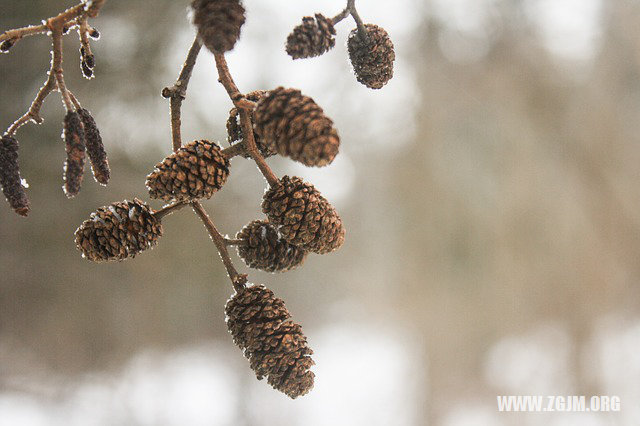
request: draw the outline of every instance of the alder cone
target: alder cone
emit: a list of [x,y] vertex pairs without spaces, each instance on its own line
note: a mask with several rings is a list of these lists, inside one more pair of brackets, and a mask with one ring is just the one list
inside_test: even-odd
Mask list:
[[287,38],[286,49],[287,53],[294,59],[309,58],[319,56],[327,52],[335,46],[335,38],[336,32],[332,20],[320,14],[315,14],[315,17],[304,17],[301,25],[296,26]]
[[162,234],[162,226],[160,220],[154,216],[148,205],[137,199],[131,201],[118,202],[100,208],[91,214],[89,219],[84,222],[75,232],[75,241],[77,247],[88,260],[95,262],[122,260],[133,257],[139,253],[156,245],[158,239]]
[[198,140],[185,145],[156,165],[154,171],[147,176],[146,185],[152,198],[168,201],[173,200],[192,200],[204,198],[208,199],[224,185],[228,177],[230,163],[217,144],[204,140]]
[[321,107],[317,105],[313,99],[304,95],[299,90],[280,87],[271,91],[259,101],[254,113],[254,127],[256,132],[265,142],[269,146],[279,154],[285,156],[309,166],[321,167],[330,164],[338,153],[340,141],[337,131],[333,126],[333,121],[326,116]]
[[66,196],[70,199],[79,193],[83,179],[85,159],[85,132],[81,117],[76,111],[69,111],[66,115],[64,121],[64,130],[63,134],[65,142],[67,157],[64,166],[64,184],[63,188]]
[[241,28],[245,21],[245,10],[239,0],[194,0],[191,5],[194,11],[193,22],[197,28],[198,36],[204,45],[213,53],[223,53],[232,49],[240,36]]
[[[245,141],[242,128],[238,109],[234,107],[230,111],[230,115],[227,122],[228,141],[231,145]],[[275,150],[271,149],[258,134],[254,132],[254,137],[256,145],[262,156],[265,158],[278,154]],[[268,92],[264,91],[254,91],[246,95],[247,99],[254,102],[257,102]],[[246,151],[241,155],[245,158],[250,158],[250,155]],[[254,115],[252,110],[250,113],[251,121],[254,122]]]
[[257,220],[248,224],[236,235],[236,239],[242,240],[242,244],[238,245],[237,249],[239,257],[243,260],[248,267],[262,270],[268,272],[284,272],[300,266],[305,260],[307,253],[303,248],[290,244],[280,236],[276,227],[267,221],[258,221]]
[[382,28],[373,24],[365,24],[369,39],[367,43],[360,37],[357,28],[351,31],[348,40],[348,49],[351,62],[353,66],[356,77],[359,82],[372,89],[381,89],[393,76],[393,64],[395,60],[395,53],[394,46],[387,32]]
[[264,195],[262,209],[271,223],[279,226],[279,231],[283,238],[290,243],[319,254],[325,254],[340,248],[344,242],[345,232],[341,219],[331,204],[317,191],[313,185],[303,182],[301,178],[285,176],[280,181],[280,185],[270,189]]
[[292,398],[307,394],[313,387],[315,374],[309,370],[314,363],[310,356],[313,352],[308,346],[300,325],[290,320],[291,316],[282,299],[276,298],[272,291],[261,285],[248,287],[233,295],[226,305],[225,309],[227,325],[235,343],[242,349],[256,375],[259,380],[265,377],[271,386]]
[[90,160],[93,174],[96,181],[103,185],[107,185],[110,178],[110,168],[101,135],[94,119],[89,111],[85,109],[79,109],[78,112],[82,120],[84,126],[86,146],[86,150]]
[[0,141],[0,184],[5,197],[14,211],[21,216],[27,216],[30,210],[30,204],[24,187],[21,180],[18,158],[19,143],[14,137],[7,135],[3,135]]

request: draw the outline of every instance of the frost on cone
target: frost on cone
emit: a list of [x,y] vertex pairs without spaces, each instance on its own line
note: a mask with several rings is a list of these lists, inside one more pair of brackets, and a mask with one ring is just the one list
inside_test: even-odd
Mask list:
[[173,200],[192,200],[204,198],[208,199],[223,186],[229,176],[229,161],[217,144],[204,140],[190,142],[157,164],[153,172],[147,176],[146,185],[152,198],[161,199],[166,201]]
[[345,231],[340,218],[333,206],[310,184],[304,182],[298,177],[284,176],[280,181],[280,185],[270,189],[264,195],[262,209],[272,223],[279,226],[279,231],[283,238],[290,243],[319,254],[325,254],[340,248],[344,242],[345,236]]
[[94,119],[89,111],[81,108],[78,112],[82,120],[84,127],[85,134],[86,148],[91,164],[93,174],[96,181],[103,185],[107,185],[110,178],[110,170],[107,157],[99,130]]
[[13,136],[5,135],[0,139],[0,183],[3,193],[10,205],[16,213],[22,216],[27,216],[30,210],[30,205],[24,188],[22,184],[18,160],[18,153],[19,145],[17,140]]
[[272,291],[263,285],[248,287],[232,296],[225,307],[227,326],[236,344],[243,350],[259,380],[265,377],[271,386],[292,398],[305,395],[312,389],[315,375],[309,370],[314,363],[310,356],[313,352],[308,346],[300,325],[290,320],[291,316],[281,299],[275,297]]
[[156,245],[158,239],[162,234],[162,224],[153,214],[148,205],[137,199],[132,201],[122,201],[100,208],[89,217],[75,232],[75,240],[77,248],[81,251],[84,257],[91,261],[97,262],[117,260],[124,260]]
[[350,58],[357,80],[361,83],[372,89],[381,89],[393,76],[393,63],[395,59],[395,52],[393,43],[384,29],[374,24],[365,24],[368,35],[368,43],[363,40],[359,35],[357,28],[351,31],[348,40],[348,49]]
[[336,32],[332,21],[321,14],[315,14],[315,19],[312,17],[304,17],[301,24],[294,28],[287,38],[286,49],[287,53],[294,59],[307,58],[319,56],[328,51],[335,46],[335,37]]
[[74,111],[69,111],[66,115],[64,121],[64,137],[66,148],[67,158],[64,165],[64,191],[67,197],[71,198],[79,193],[83,179],[85,159],[85,130],[80,115]]
[[307,253],[303,248],[290,244],[280,236],[276,227],[267,221],[253,221],[244,227],[236,236],[237,239],[242,240],[242,244],[238,245],[237,249],[239,257],[243,260],[248,267],[262,270],[268,272],[284,272],[292,269],[302,264],[306,257]]
[[213,53],[223,53],[227,51],[232,50],[240,35],[241,28],[245,21],[245,10],[239,0],[194,0],[191,5],[193,10],[193,22],[197,28],[198,36],[204,45]]
[[280,87],[271,91],[259,101],[254,113],[255,120],[254,125],[256,132],[269,146],[280,154],[307,165],[320,167],[330,164],[338,153],[340,140],[332,121],[324,113],[321,107],[316,104],[312,98],[305,96],[298,90]]
[[[238,109],[234,107],[230,111],[230,115],[227,122],[228,141],[232,145],[243,141],[244,137]],[[274,155],[278,153],[269,147],[259,135],[254,132],[254,137],[256,145],[262,156],[266,158]],[[249,101],[258,102],[267,92],[265,91],[255,91],[247,94],[246,97]],[[241,155],[246,158],[250,158],[249,154],[246,152]],[[252,123],[254,120],[254,115],[252,110],[250,114]]]

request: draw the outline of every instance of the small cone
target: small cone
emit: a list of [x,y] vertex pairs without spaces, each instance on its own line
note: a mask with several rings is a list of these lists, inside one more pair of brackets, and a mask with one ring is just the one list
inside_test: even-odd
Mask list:
[[146,184],[151,197],[167,201],[174,200],[195,200],[203,198],[209,199],[222,187],[228,178],[230,162],[217,144],[204,140],[199,140],[187,144],[155,166],[155,170],[147,176]]
[[238,245],[237,249],[239,257],[243,260],[248,267],[262,270],[268,272],[284,272],[300,266],[305,260],[307,252],[300,247],[290,244],[280,236],[276,227],[267,221],[253,221],[247,225],[237,234],[236,238],[242,240],[242,244]]
[[156,245],[158,239],[162,234],[162,224],[153,214],[149,206],[138,199],[132,201],[122,201],[100,208],[89,217],[75,232],[75,241],[77,247],[88,260],[95,262],[122,260],[136,255]]
[[319,254],[325,254],[340,248],[344,242],[345,232],[341,219],[331,204],[310,184],[304,182],[298,177],[284,176],[280,181],[280,185],[270,189],[264,195],[262,209],[272,223],[279,226],[279,231],[283,238],[290,243]]
[[197,28],[198,36],[204,45],[213,53],[223,53],[227,51],[232,50],[240,35],[241,29],[245,21],[245,10],[239,0],[194,0],[191,5],[194,13],[193,18],[193,23]]
[[69,111],[66,115],[64,121],[64,137],[66,148],[67,158],[64,165],[64,191],[67,197],[71,198],[79,193],[83,179],[85,159],[85,131],[79,113],[74,111]]
[[[239,114],[238,109],[234,107],[230,111],[230,115],[227,122],[228,143],[232,144],[243,142],[244,137]],[[265,158],[278,154],[276,151],[271,149],[258,134],[254,132],[254,137],[256,145],[262,156]],[[268,92],[264,91],[255,91],[246,95],[247,99],[254,102],[257,102]],[[246,152],[241,155],[245,158],[250,158],[249,154]],[[250,114],[252,123],[254,122],[253,110]]]
[[321,14],[315,14],[315,19],[312,17],[304,17],[301,25],[297,26],[287,38],[286,51],[293,59],[308,58],[319,56],[327,52],[335,46],[335,39],[336,31],[332,21]]
[[107,157],[99,130],[94,119],[89,111],[85,109],[78,110],[84,126],[85,132],[86,149],[90,160],[94,177],[97,182],[103,185],[107,185],[110,178],[110,170]]
[[321,167],[330,164],[338,153],[340,140],[331,120],[324,113],[321,107],[316,104],[312,98],[305,96],[298,90],[279,87],[268,94],[259,101],[254,113],[255,120],[254,127],[256,132],[270,148],[285,156],[309,166]]
[[0,183],[3,193],[10,205],[16,213],[22,216],[27,216],[30,210],[30,205],[21,179],[18,158],[19,143],[13,136],[4,135],[0,141]]
[[393,76],[393,63],[395,59],[395,52],[393,43],[384,29],[374,24],[365,25],[368,36],[368,42],[364,41],[360,36],[357,28],[350,33],[348,40],[348,49],[351,62],[358,81],[371,89],[381,89]]
[[275,297],[272,291],[263,285],[248,287],[236,294],[228,301],[225,309],[227,325],[235,343],[243,350],[259,380],[265,377],[271,386],[292,398],[304,395],[312,389],[314,381],[314,373],[309,370],[314,363],[310,356],[313,352],[308,346],[300,325],[290,320],[291,316],[281,299]]

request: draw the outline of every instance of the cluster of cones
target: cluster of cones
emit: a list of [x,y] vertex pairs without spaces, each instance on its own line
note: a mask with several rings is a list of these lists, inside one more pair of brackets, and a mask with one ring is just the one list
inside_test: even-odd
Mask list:
[[[314,186],[295,176],[284,176],[268,188],[263,195],[262,210],[266,217],[249,223],[228,243],[237,245],[238,255],[248,267],[270,272],[284,272],[300,266],[310,253],[327,254],[339,249],[345,241],[345,229],[336,210]],[[242,349],[258,379],[266,377],[269,384],[292,398],[305,394],[313,388],[312,353],[300,326],[292,321],[283,301],[262,285],[244,285],[236,286],[236,292],[226,304],[226,323],[235,343]],[[339,151],[340,139],[332,121],[314,100],[295,89],[280,87],[272,90],[251,92],[244,97],[254,105],[249,112],[258,151],[265,157],[279,155],[312,167],[321,167],[331,164]],[[84,258],[94,262],[123,261],[155,246],[162,235],[162,214],[138,199],[114,203],[98,209],[75,232],[75,241]],[[145,181],[151,198],[176,203],[187,203],[210,198],[224,186],[229,177],[231,155],[217,143],[206,140],[196,140],[183,146],[157,164]],[[67,113],[64,123],[64,137],[67,149],[64,190],[71,197],[80,190],[86,150],[90,158],[96,180],[105,185],[109,177],[108,165],[98,130],[88,111],[81,109]],[[348,39],[348,49],[357,79],[368,87],[380,89],[393,77],[394,47],[385,29],[369,24],[353,30]],[[217,55],[232,50],[239,37],[245,18],[245,9],[239,0],[192,0],[193,22],[203,45]],[[320,56],[335,46],[334,21],[319,14],[304,19],[288,37],[286,47],[288,54],[295,59]],[[17,164],[17,141],[11,136],[3,136],[0,148],[0,183],[13,208],[20,214],[26,214],[29,208]],[[232,108],[227,124],[229,144],[241,146],[240,155],[249,157],[238,109]],[[82,63],[85,76],[90,77],[94,59],[88,50],[82,50]]]
[[[284,272],[300,266],[310,253],[326,254],[337,250],[344,243],[345,229],[336,210],[314,186],[297,177],[284,176],[264,193],[261,209],[267,218],[252,221],[237,233],[235,242],[239,256],[248,267],[270,272]],[[262,286],[249,286],[238,291],[227,304],[227,323],[236,343],[242,348],[258,378],[266,377],[269,384],[293,398],[307,393],[313,385],[311,352],[299,325],[292,322],[283,302]],[[332,122],[314,101],[297,90],[280,87],[270,91],[254,92],[255,107],[251,112],[259,151],[285,156],[306,165],[319,167],[330,164],[338,153],[340,140]],[[117,202],[99,209],[75,231],[76,245],[85,258],[95,262],[124,260],[156,245],[162,234],[161,216],[140,200]],[[185,145],[159,162],[147,177],[146,183],[150,198],[173,202],[188,202],[210,198],[224,186],[230,174],[231,160],[219,144],[205,140],[196,140]],[[228,139],[231,144],[244,144],[244,137],[238,125],[238,110],[230,111]]]

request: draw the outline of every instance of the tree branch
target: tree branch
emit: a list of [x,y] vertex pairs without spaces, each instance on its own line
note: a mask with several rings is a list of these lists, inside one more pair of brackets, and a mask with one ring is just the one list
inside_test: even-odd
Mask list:
[[217,248],[220,256],[227,271],[228,275],[232,282],[234,289],[238,292],[243,290],[247,282],[247,275],[238,273],[232,262],[228,251],[225,237],[221,235],[208,215],[202,206],[198,201],[193,201],[191,205],[193,209],[200,218]]
[[220,82],[225,88],[231,100],[238,109],[244,137],[244,141],[246,150],[255,162],[271,187],[279,185],[279,180],[268,165],[256,146],[250,110],[246,109],[242,100],[246,100],[244,96],[237,87],[230,73],[224,54],[220,53],[214,54]]
[[193,69],[202,46],[200,42],[196,37],[190,49],[180,74],[175,84],[171,87],[166,87],[162,92],[162,96],[170,99],[172,139],[173,145],[173,150],[176,151],[182,146],[181,131],[181,110],[182,104],[186,96],[186,93]]

